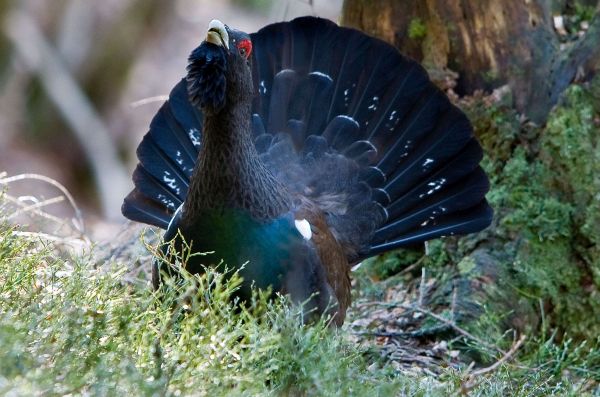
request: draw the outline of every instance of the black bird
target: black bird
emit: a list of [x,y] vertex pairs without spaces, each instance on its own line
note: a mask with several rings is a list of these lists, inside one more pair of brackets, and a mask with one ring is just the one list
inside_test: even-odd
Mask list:
[[[484,197],[490,185],[479,164],[483,154],[466,116],[430,81],[424,69],[383,41],[319,18],[307,17],[270,25],[251,35],[232,29],[215,19],[210,23],[206,39],[190,54],[186,77],[177,84],[150,124],[150,129],[136,151],[140,162],[133,175],[135,189],[126,197],[121,211],[127,218],[167,229],[163,240],[170,241],[180,233],[196,252],[215,251],[212,255],[191,258],[185,268],[192,273],[202,272],[202,264],[217,264],[221,260],[238,269],[243,263],[241,297],[248,297],[251,284],[289,294],[294,302],[306,302],[306,309],[333,315],[335,324],[342,324],[350,299],[349,267],[368,257],[438,237],[480,231],[489,225],[493,214]],[[158,283],[158,264],[153,269]]]

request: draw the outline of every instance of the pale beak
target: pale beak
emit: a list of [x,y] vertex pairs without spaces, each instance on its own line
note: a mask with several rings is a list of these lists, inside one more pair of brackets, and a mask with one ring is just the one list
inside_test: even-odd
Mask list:
[[224,24],[220,21],[215,19],[210,22],[205,41],[214,44],[218,46],[224,47],[229,51],[229,38],[228,33]]

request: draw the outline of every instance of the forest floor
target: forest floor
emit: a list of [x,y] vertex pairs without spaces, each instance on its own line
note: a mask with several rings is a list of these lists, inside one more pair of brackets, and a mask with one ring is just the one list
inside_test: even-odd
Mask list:
[[[0,395],[14,396],[27,395],[257,395],[390,396],[395,395],[442,396],[463,394],[492,396],[600,395],[600,351],[596,345],[557,339],[551,330],[533,335],[506,332],[498,337],[491,324],[480,323],[465,329],[459,325],[456,292],[449,307],[435,306],[435,292],[442,285],[439,272],[430,272],[420,259],[398,274],[376,282],[371,269],[393,259],[389,256],[367,263],[353,272],[357,292],[347,322],[341,329],[328,328],[326,320],[305,327],[298,310],[283,299],[272,301],[260,294],[241,311],[229,298],[240,280],[213,273],[191,280],[159,297],[150,290],[147,272],[151,257],[147,249],[156,239],[155,232],[129,226],[107,243],[95,243],[85,238],[43,234],[2,222],[0,231]],[[201,295],[193,293],[194,284],[200,284]],[[9,218],[5,201],[3,219]]]

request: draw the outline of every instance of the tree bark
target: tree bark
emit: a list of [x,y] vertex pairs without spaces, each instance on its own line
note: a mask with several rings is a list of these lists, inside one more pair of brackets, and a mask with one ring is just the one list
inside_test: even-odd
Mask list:
[[435,72],[452,70],[459,73],[457,89],[458,94],[469,94],[479,89],[490,90],[508,83],[513,94],[515,108],[537,123],[543,123],[564,89],[576,78],[588,77],[598,65],[600,56],[600,2],[596,2],[596,13],[585,35],[573,43],[561,44],[554,29],[553,15],[565,5],[553,0],[424,0],[420,1],[404,0],[345,0],[342,18],[343,25],[354,27],[392,43],[403,53],[421,62],[431,71]]

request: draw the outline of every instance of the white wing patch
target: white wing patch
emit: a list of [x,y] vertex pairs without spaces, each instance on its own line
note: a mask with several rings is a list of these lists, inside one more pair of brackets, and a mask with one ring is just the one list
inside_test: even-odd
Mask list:
[[295,220],[295,226],[299,232],[305,240],[310,240],[312,237],[311,225],[309,223],[306,219],[301,219],[303,220]]

